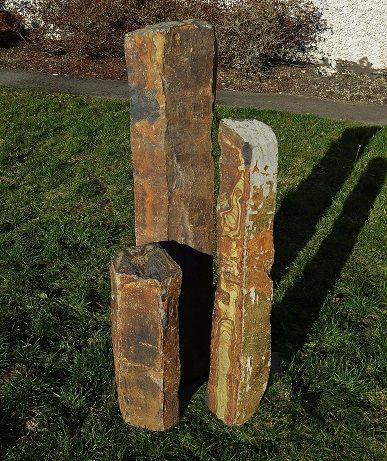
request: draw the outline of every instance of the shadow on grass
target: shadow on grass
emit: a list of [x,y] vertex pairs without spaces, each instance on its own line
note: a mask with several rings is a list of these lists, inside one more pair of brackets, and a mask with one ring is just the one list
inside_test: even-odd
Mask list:
[[180,267],[182,271],[182,283],[179,304],[179,333],[181,374],[180,397],[180,409],[183,413],[192,396],[204,382],[208,380],[210,361],[211,324],[214,297],[212,271],[213,257],[207,254],[197,251],[189,246],[172,241],[159,242]]
[[295,190],[285,197],[275,217],[274,239],[275,245],[275,259],[271,274],[274,281],[277,284],[300,252],[305,246],[313,235],[318,222],[332,203],[333,199],[341,188],[372,138],[381,129],[378,127],[360,127],[346,129],[339,140],[333,143],[326,154],[319,163],[315,165],[311,173]]
[[21,421],[7,410],[0,405],[0,453],[5,453],[7,448],[13,445],[23,434],[23,429]]
[[[378,196],[384,182],[387,170],[387,161],[382,158],[374,158],[369,163],[352,192],[345,201],[342,211],[335,222],[332,231],[323,241],[316,255],[306,266],[301,276],[286,293],[282,301],[278,306],[274,306],[272,322],[273,326],[273,350],[280,350],[284,356],[289,358],[299,350],[305,342],[314,322],[317,318],[328,293],[333,289],[343,267],[350,256],[356,243],[357,237],[364,226],[375,201]],[[305,220],[309,219],[306,214]]]

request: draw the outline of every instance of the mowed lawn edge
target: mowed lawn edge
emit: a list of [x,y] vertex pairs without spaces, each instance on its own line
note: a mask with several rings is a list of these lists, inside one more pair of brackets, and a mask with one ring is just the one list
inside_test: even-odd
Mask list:
[[[279,142],[279,183],[275,229],[276,258],[272,273],[276,288],[272,318],[274,350],[282,361],[254,418],[242,427],[227,428],[209,413],[205,403],[205,386],[194,396],[179,426],[166,432],[154,434],[131,428],[122,422],[116,400],[110,330],[110,286],[108,270],[110,259],[117,250],[134,243],[133,185],[130,152],[128,103],[44,92],[0,87],[0,451],[6,460],[276,460],[386,460],[387,395],[386,282],[386,181],[387,127],[368,127],[353,123],[332,121],[312,116],[242,108],[216,108],[213,133],[215,166],[218,158],[217,129],[220,118],[255,118],[273,127]],[[215,195],[219,187],[216,167]]]

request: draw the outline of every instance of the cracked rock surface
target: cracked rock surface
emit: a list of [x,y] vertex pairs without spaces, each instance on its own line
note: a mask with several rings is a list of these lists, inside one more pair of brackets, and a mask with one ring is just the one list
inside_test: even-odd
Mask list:
[[110,267],[112,290],[112,332],[115,372],[119,405],[124,420],[130,425],[156,431],[164,430],[177,424],[179,420],[179,407],[178,392],[180,380],[178,306],[182,276],[180,268],[159,244],[147,245],[127,248],[117,254]]
[[269,273],[274,259],[273,232],[277,179],[277,141],[272,129],[257,120],[227,120],[221,120],[219,138],[221,148],[220,167],[221,178],[217,212],[218,228],[219,278],[213,316],[211,354],[211,368],[208,386],[208,402],[210,410],[220,419],[229,425],[243,424],[254,414],[265,391],[269,375],[271,358],[270,333],[270,314],[272,302],[273,286]]
[[133,160],[135,199],[135,223],[136,241],[137,245],[158,241],[175,241],[207,254],[213,254],[213,189],[214,179],[211,136],[214,96],[214,78],[215,38],[212,26],[205,22],[190,19],[189,21],[165,23],[147,27],[127,34],[125,41],[125,51],[131,95],[131,144]]

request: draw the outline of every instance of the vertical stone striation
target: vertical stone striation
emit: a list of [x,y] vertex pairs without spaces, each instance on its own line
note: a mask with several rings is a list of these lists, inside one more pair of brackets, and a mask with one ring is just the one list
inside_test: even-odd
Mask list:
[[277,174],[277,140],[271,128],[255,120],[226,120],[221,121],[219,139],[221,148],[220,169],[220,190],[218,202],[218,236],[219,278],[213,317],[211,352],[211,368],[208,386],[209,409],[228,425],[239,425],[247,421],[257,408],[266,388],[270,369],[271,356],[270,343],[270,316],[273,286],[269,274],[274,259],[273,236],[273,220],[275,209]]
[[119,406],[125,421],[131,425],[156,431],[164,430],[178,423],[179,416],[178,392],[180,379],[178,311],[178,303],[182,278],[180,268],[158,243],[124,249],[114,258],[110,269],[112,288],[112,331],[114,360]]
[[213,251],[213,168],[211,136],[212,112],[214,97],[214,73],[215,43],[214,32],[210,24],[195,20],[164,23],[132,32],[125,36],[125,50],[131,94],[131,139],[134,173],[136,227],[136,241],[138,245],[158,241],[174,241],[188,245],[198,251],[212,255]]

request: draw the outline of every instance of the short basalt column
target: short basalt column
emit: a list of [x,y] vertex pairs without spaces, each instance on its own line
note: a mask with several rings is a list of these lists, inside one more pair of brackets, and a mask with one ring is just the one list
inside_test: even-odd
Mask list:
[[276,138],[271,128],[256,120],[226,120],[221,121],[219,139],[221,148],[220,169],[220,189],[218,201],[218,236],[219,278],[213,316],[211,353],[211,368],[208,386],[208,402],[210,410],[228,425],[241,425],[249,419],[257,408],[267,386],[271,362],[270,333],[270,315],[272,302],[273,286],[269,273],[274,259],[273,236],[273,222],[276,196],[278,151]]
[[164,430],[177,424],[179,419],[179,409],[178,392],[180,380],[178,311],[178,304],[182,277],[180,268],[160,245],[155,244],[128,248],[122,251],[114,258],[110,269],[112,289],[112,331],[115,372],[119,405],[124,420],[130,425],[156,431]]
[[185,244],[198,251],[213,255],[213,167],[211,135],[212,113],[214,98],[214,78],[215,40],[213,28],[206,22],[190,20],[188,21],[164,23],[148,27],[127,34],[125,40],[125,51],[131,95],[131,146],[133,159],[135,204],[135,225],[136,241],[138,245],[159,241],[174,241]]

